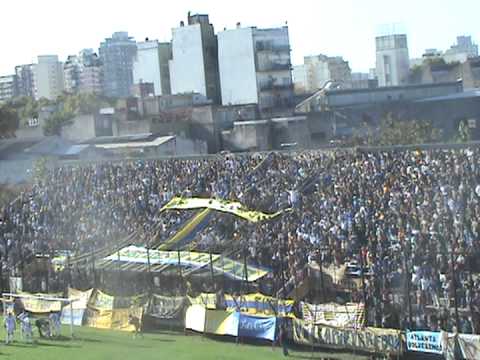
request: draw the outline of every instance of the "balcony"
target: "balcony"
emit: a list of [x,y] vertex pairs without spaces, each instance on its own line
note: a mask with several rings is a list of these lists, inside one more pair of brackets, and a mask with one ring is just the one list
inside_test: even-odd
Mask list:
[[293,83],[285,84],[279,84],[272,81],[261,84],[260,85],[260,91],[283,91],[292,90],[293,92],[293,87],[294,87]]
[[290,46],[288,45],[282,45],[274,44],[267,42],[257,42],[256,45],[256,51],[259,52],[290,52],[291,50]]
[[292,70],[292,66],[291,63],[282,63],[270,62],[265,64],[261,65],[258,66],[258,72],[262,72],[281,71],[288,71]]

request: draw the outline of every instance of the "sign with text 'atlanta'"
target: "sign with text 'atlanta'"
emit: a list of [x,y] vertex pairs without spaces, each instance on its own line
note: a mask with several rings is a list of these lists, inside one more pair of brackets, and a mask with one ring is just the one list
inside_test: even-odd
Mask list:
[[437,354],[442,354],[443,352],[441,336],[441,332],[415,331],[407,331],[406,335],[407,349],[410,351],[430,353]]

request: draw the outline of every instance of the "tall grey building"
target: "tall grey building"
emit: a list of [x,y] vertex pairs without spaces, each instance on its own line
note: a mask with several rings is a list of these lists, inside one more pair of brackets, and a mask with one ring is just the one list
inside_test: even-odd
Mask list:
[[171,92],[169,69],[169,62],[172,58],[172,51],[170,43],[161,43],[156,40],[149,40],[147,38],[145,42],[139,42],[137,45],[137,53],[133,69],[134,84],[149,83],[153,83],[154,87],[154,94],[158,96],[170,94]]
[[394,35],[380,36],[376,38],[376,69],[379,85],[380,86],[398,86],[408,84],[408,79],[410,64],[409,54],[407,40],[407,35],[403,34],[392,34]]
[[11,99],[16,96],[15,87],[15,75],[10,75],[6,76],[0,76],[0,103],[7,101]]
[[218,34],[219,52],[219,66],[223,105],[257,104],[261,112],[289,107],[293,100],[293,88],[289,36],[288,27],[261,29],[254,27],[242,28],[240,24],[236,24],[238,28],[224,31]]
[[35,66],[35,97],[37,100],[43,98],[51,100],[55,100],[64,90],[63,65],[58,59],[58,55],[40,55],[38,58],[38,62]]
[[103,66],[97,54],[91,49],[84,49],[77,55],[68,56],[67,60],[64,65],[65,91],[69,93],[91,93],[100,94],[103,90]]
[[16,92],[17,96],[22,96],[34,98],[35,96],[35,77],[34,73],[35,65],[33,64],[27,64],[25,65],[19,65],[15,67],[15,76],[16,74],[15,82]]
[[130,96],[133,83],[133,64],[137,49],[136,43],[132,37],[129,37],[127,32],[115,32],[111,38],[107,38],[100,46],[99,53],[103,64],[104,78],[104,95],[111,97],[126,97]]
[[218,66],[218,55],[217,38],[214,32],[214,27],[210,24],[208,15],[192,15],[188,14],[188,26],[181,22],[180,27],[173,29],[172,46],[173,60],[170,61],[170,81],[172,94],[179,94],[196,92],[202,94],[215,103],[220,103],[220,90]]

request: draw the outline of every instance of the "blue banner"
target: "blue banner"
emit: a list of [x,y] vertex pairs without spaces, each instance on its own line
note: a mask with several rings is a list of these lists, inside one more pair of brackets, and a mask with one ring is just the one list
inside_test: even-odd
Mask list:
[[439,354],[443,353],[441,337],[441,332],[415,331],[407,331],[406,335],[407,345],[407,349],[410,351]]
[[[83,324],[83,319],[85,311],[85,309],[73,309],[73,325],[76,326],[82,326]],[[71,321],[70,310],[70,308],[71,307],[67,306],[62,309],[61,318],[61,323],[64,325],[70,325]]]
[[246,337],[262,339],[273,341],[275,340],[276,326],[276,318],[272,317],[266,318],[240,314],[238,335],[241,337]]

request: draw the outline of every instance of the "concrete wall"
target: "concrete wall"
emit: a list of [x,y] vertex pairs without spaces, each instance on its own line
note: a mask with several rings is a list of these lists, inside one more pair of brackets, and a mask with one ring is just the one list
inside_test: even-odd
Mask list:
[[5,184],[16,184],[25,182],[29,181],[32,177],[32,171],[34,167],[34,160],[4,160],[0,162],[0,183]]
[[196,92],[207,96],[207,88],[204,63],[204,58],[202,42],[202,32],[200,23],[188,26],[180,27],[173,30],[172,48],[173,58],[170,62],[170,78],[172,94],[178,94]]
[[224,148],[233,151],[265,151],[271,149],[271,137],[270,139],[271,126],[269,120],[260,120],[258,121],[250,121],[236,122],[233,129],[229,131],[224,131],[222,134]]
[[80,142],[88,140],[96,136],[95,125],[95,115],[77,115],[73,120],[73,124],[69,126],[64,127],[62,130],[61,136],[66,139],[75,142]]
[[386,102],[412,100],[422,99],[458,93],[463,91],[462,82],[457,83],[439,84],[427,84],[423,86],[394,87],[390,88],[381,88],[366,90],[336,91],[334,90],[326,92],[326,103],[330,106],[335,107],[350,106],[362,104],[372,104]]
[[280,150],[287,144],[296,144],[295,148],[306,149],[310,148],[312,144],[311,139],[311,135],[308,121],[306,116],[297,116],[293,117],[272,119],[271,123],[272,125],[272,145],[274,149]]
[[254,104],[258,103],[255,57],[252,28],[241,28],[237,29],[224,31],[218,34],[219,67],[222,101],[222,105],[233,105]]

